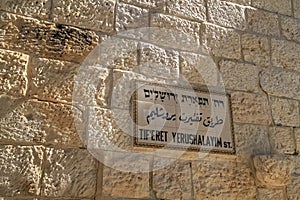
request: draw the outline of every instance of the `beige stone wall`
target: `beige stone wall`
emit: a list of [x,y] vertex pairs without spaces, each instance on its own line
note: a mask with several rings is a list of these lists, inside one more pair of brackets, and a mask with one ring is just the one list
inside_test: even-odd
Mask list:
[[[295,0],[104,0],[1,0],[0,5],[0,199],[6,200],[95,199],[99,200],[106,199],[188,199],[222,199],[295,200],[300,199],[300,158],[298,154],[300,148],[300,1]],[[95,74],[99,80],[95,97],[97,104],[88,109],[95,111],[99,123],[109,138],[122,149],[133,149],[130,137],[118,125],[118,120],[123,119],[126,125],[128,106],[112,94],[113,90],[129,94],[129,86],[117,84],[120,77],[127,80],[139,79],[178,85],[178,78],[181,74],[196,88],[206,84],[217,87],[224,85],[231,99],[232,117],[236,151],[236,155],[211,154],[201,159],[196,152],[186,152],[183,156],[164,168],[153,171],[136,173],[116,170],[118,166],[128,165],[133,168],[139,167],[130,156],[120,152],[110,166],[106,166],[90,155],[78,134],[72,113],[75,110],[79,118],[84,120],[83,108],[72,106],[74,78],[84,58],[99,44],[109,37],[126,30],[150,26],[164,28],[190,35],[196,42],[191,44],[186,48],[178,42],[171,47],[156,41],[150,34],[150,41],[141,41],[137,35],[120,39],[121,46],[131,50],[116,49],[120,57]],[[211,56],[220,73],[219,77],[212,71],[208,83],[195,74],[197,63],[201,62],[203,54],[199,54],[198,49],[203,49],[207,56]],[[170,159],[156,155],[150,154],[141,159],[146,168],[155,169],[157,165]],[[163,63],[162,69],[140,66],[146,62]],[[115,117],[111,108],[118,109],[117,113],[124,117]],[[152,151],[148,149],[134,148],[135,151]]]

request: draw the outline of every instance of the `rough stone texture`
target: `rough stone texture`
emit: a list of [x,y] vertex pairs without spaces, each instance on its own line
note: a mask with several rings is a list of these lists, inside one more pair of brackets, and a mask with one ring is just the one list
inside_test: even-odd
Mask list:
[[298,58],[298,56],[300,52],[300,45],[293,42],[292,42],[281,40],[271,39],[272,45],[272,61],[273,65],[278,67],[282,67],[300,72],[300,62]]
[[216,56],[235,59],[240,59],[241,55],[240,37],[238,33],[231,29],[227,29],[220,27],[208,24],[203,24],[203,44],[204,48],[208,50],[215,56]]
[[[157,198],[162,199],[192,199],[191,192],[192,187],[191,184],[192,183],[191,178],[191,168],[190,163],[177,161],[168,166],[161,169],[153,172],[153,189],[155,194]],[[157,166],[161,166],[163,162],[165,162],[166,158],[154,158],[154,170]]]
[[268,134],[268,127],[259,125],[243,124],[234,124],[235,146],[236,144],[236,153],[238,157],[241,162],[249,162],[249,158],[252,156],[257,155],[268,154],[271,152]]
[[31,80],[31,84],[29,87],[29,95],[39,99],[55,101],[55,100],[67,102],[72,102],[72,95],[74,83],[74,76],[76,75],[79,65],[75,63],[68,62],[50,59],[38,58],[33,58],[31,62],[31,66],[32,70],[30,73]]
[[150,174],[146,172],[149,170],[150,162],[151,157],[146,156],[132,153],[125,153],[109,152],[105,154],[104,163],[107,166],[103,166],[103,177],[102,194],[105,196],[109,196],[117,198],[138,198],[136,199],[149,198],[150,196],[149,175]]
[[192,176],[194,188],[195,196],[195,200],[210,199],[214,200],[225,199],[255,199],[255,190],[254,181],[252,175],[251,170],[243,165],[238,164],[234,161],[216,160],[206,161],[204,160],[200,162],[192,162]]
[[281,68],[277,68],[271,67],[262,71],[260,78],[260,83],[262,87],[262,89],[270,95],[278,96],[282,97],[286,97],[295,99],[300,100],[300,74],[292,71],[285,70]]
[[163,11],[165,8],[165,0],[120,0],[123,2],[132,4],[137,6],[159,10]]
[[231,94],[232,107],[233,119],[234,122],[247,123],[252,123],[256,124],[269,125],[271,121],[271,117],[270,110],[267,97],[262,95],[248,93],[240,92],[235,92]]
[[0,9],[3,10],[14,13],[22,15],[35,17],[38,18],[47,20],[49,17],[51,4],[51,0],[38,0],[34,1],[30,0],[21,0],[23,1],[15,0],[2,0],[0,3]]
[[0,30],[0,47],[5,48],[18,50],[32,53],[36,55],[44,56],[52,58],[63,59],[69,61],[82,61],[85,56],[97,45],[98,37],[94,32],[83,30],[63,25],[44,22],[38,20],[17,15],[0,12],[0,26],[3,30]]
[[223,1],[230,2],[242,5],[250,5],[251,4],[251,0],[221,0]]
[[[27,143],[31,142],[36,143],[44,143],[69,146],[82,146],[82,145],[76,130],[72,114],[72,107],[67,105],[48,103],[49,102],[27,101],[12,99],[8,97],[2,96],[0,100],[1,104],[0,113],[0,133],[1,142],[8,143]],[[77,109],[78,119],[79,121],[81,118],[80,113]]]
[[43,158],[43,148],[39,146],[18,146],[4,145],[0,147],[0,196],[32,196],[40,194],[40,182],[42,171],[41,167]]
[[205,0],[186,0],[180,1],[166,0],[166,7],[167,11],[169,14],[174,15],[185,18],[198,21],[205,21],[206,19],[206,13]]
[[287,187],[287,195],[288,199],[294,200],[292,199],[300,199],[300,195],[299,190],[300,192],[300,186],[299,171],[298,172],[295,176],[291,178],[291,182]]
[[272,187],[284,186],[289,182],[293,168],[293,162],[291,158],[289,157],[282,156],[278,155],[261,155],[263,156],[258,156],[254,157],[254,164],[256,171],[256,176],[260,183],[261,184],[265,186]]
[[27,80],[26,73],[28,62],[29,57],[28,55],[17,52],[4,50],[0,50],[0,95],[3,94],[12,95],[18,97],[24,96],[26,92],[27,86]]
[[[132,32],[132,35],[126,32],[125,34],[133,37],[134,38],[143,36],[143,34],[138,31],[135,31],[134,29],[138,29],[149,26],[149,14],[147,9],[143,9],[132,5],[122,3],[118,3],[117,5],[116,22],[116,26],[115,24],[116,30],[117,32],[121,32],[122,36],[123,35],[122,31],[128,31]],[[133,29],[134,30],[131,30],[129,29]]]
[[272,150],[277,154],[295,154],[296,150],[296,146],[294,138],[293,128],[289,127],[274,127],[272,128],[271,128],[269,133],[270,137],[270,142]]
[[270,50],[269,39],[265,37],[258,36],[250,34],[243,34],[241,38],[242,48],[242,52],[245,61],[252,62],[255,64],[262,66],[269,66],[270,64]]
[[300,2],[297,0],[291,0],[293,1],[294,15],[295,17],[300,19]]
[[158,14],[152,14],[150,18],[150,25],[152,28],[150,32],[150,40],[156,44],[178,49],[198,52],[201,51],[200,44],[200,23],[195,22],[172,16],[168,15]]
[[43,180],[42,181],[42,196],[55,197],[72,197],[91,198],[95,193],[96,185],[97,165],[96,161],[92,157],[86,150],[80,149],[60,149],[46,148],[46,157]]
[[248,64],[240,63],[235,62],[226,60],[221,60],[220,64],[221,81],[223,81],[226,89],[242,90],[243,91],[257,92],[261,91],[259,87],[259,79],[258,75],[259,73],[259,69],[257,66]]
[[212,58],[209,56],[190,53],[182,53],[184,52],[180,53],[180,71],[182,76],[190,83],[201,85],[212,86],[216,86],[218,83],[218,69]]
[[149,44],[143,43],[141,44],[140,55],[140,65],[139,67],[140,73],[150,77],[175,78],[179,76],[179,55],[177,51],[165,49]]
[[248,28],[252,31],[263,34],[273,36],[279,36],[280,34],[279,25],[279,21],[277,15],[267,12],[259,10],[251,9],[247,9],[246,11],[248,18]]
[[112,32],[114,23],[114,14],[115,0],[104,0],[100,1],[94,0],[70,0],[66,1],[53,1],[53,20],[57,23],[73,25],[85,28],[106,32]]
[[300,151],[300,128],[295,128],[294,130],[296,145],[298,154]]
[[292,5],[291,0],[278,0],[274,1],[266,0],[252,0],[252,6],[273,12],[282,13],[280,14],[288,15],[292,15]]
[[283,190],[275,189],[258,188],[258,193],[257,200],[283,200],[285,198]]
[[293,40],[299,42],[300,42],[300,32],[299,34],[300,24],[298,19],[297,19],[286,17],[281,17],[281,25],[282,35],[283,35],[289,40]]
[[209,21],[213,23],[221,26],[234,28],[238,29],[243,30],[246,28],[245,9],[245,8],[240,6],[223,1],[217,0],[208,0],[208,11]]
[[271,102],[272,116],[274,121],[276,125],[288,126],[292,126],[296,127],[297,125],[299,128],[300,124],[300,112],[299,102],[294,100],[284,99],[281,98],[271,97]]

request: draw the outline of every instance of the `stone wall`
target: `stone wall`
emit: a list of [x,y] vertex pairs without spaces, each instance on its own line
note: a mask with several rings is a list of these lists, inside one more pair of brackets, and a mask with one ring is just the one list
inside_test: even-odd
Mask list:
[[[300,158],[297,154],[300,150],[300,63],[300,1],[296,0],[94,0],[1,0],[0,5],[0,199],[6,200],[95,199],[185,199],[222,199],[295,200],[300,199]],[[155,169],[157,164],[174,159],[151,154],[151,149],[133,148],[131,139],[118,124],[118,120],[130,120],[127,115],[129,108],[116,94],[120,91],[129,94],[129,85],[117,83],[120,78],[127,80],[138,79],[180,85],[179,76],[183,76],[196,88],[207,85],[217,88],[225,85],[226,92],[230,95],[236,151],[235,155],[210,154],[201,159],[197,152],[187,152],[171,164],[161,169],[137,173],[117,169],[124,166],[139,169],[140,165],[126,153],[115,152],[116,160],[110,160],[110,152],[106,153],[109,166],[104,165],[90,154],[78,132],[87,130],[87,126],[78,131],[73,115],[75,109],[78,119],[85,119],[84,110],[88,108],[95,112],[103,132],[120,148],[150,153],[139,160],[144,168]],[[100,83],[94,88],[97,105],[79,107],[72,104],[74,78],[83,61],[98,44],[102,44],[110,36],[116,36],[120,44],[115,51],[119,56],[95,74]],[[172,43],[172,34],[167,36],[171,41],[165,44],[156,41],[155,32],[149,34],[149,40],[144,40],[144,35],[130,34],[123,37],[120,33],[142,27],[162,28],[187,35],[197,42],[180,44],[180,40]],[[219,75],[212,71],[208,81],[196,75],[198,63],[202,63],[203,56],[212,58]],[[143,64],[148,62],[162,64],[160,69]],[[125,117],[115,117],[114,112]],[[205,73],[213,69],[204,69]]]

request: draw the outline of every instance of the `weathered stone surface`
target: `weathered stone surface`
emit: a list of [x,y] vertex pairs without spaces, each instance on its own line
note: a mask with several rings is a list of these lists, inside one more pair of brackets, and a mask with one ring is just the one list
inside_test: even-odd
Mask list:
[[252,6],[273,12],[275,12],[287,15],[292,15],[292,5],[291,0],[278,0],[274,1],[266,0],[252,0]]
[[31,64],[32,70],[30,71],[31,83],[29,87],[29,95],[35,97],[39,99],[48,100],[55,100],[68,102],[72,102],[72,97],[74,78],[77,72],[79,65],[75,63],[68,62],[50,59],[38,58],[32,58]]
[[275,155],[270,156],[272,155],[264,156],[266,155],[262,156],[258,156],[254,157],[254,165],[256,169],[256,176],[258,180],[263,185],[270,187],[274,186],[276,187],[280,186],[284,186],[289,182],[293,168],[293,162],[291,158],[287,156]]
[[53,20],[57,23],[73,25],[94,30],[106,32],[112,32],[114,24],[114,18],[115,0],[104,0],[100,1],[94,0],[70,0],[66,1],[53,1]]
[[298,19],[296,19],[288,17],[281,17],[281,26],[282,34],[289,40],[293,40],[299,42],[300,42],[300,32],[299,34],[300,24]]
[[4,50],[0,50],[0,94],[4,94],[11,95],[18,97],[24,96],[26,92],[27,86],[28,81],[27,80],[26,74],[29,56],[28,55],[17,52]]
[[[161,169],[153,172],[153,189],[155,194],[157,198],[162,199],[192,199],[191,192],[192,188],[191,173],[191,168],[190,163],[177,161],[168,166]],[[162,163],[165,162],[166,158],[162,158],[156,157],[154,160],[154,170],[158,166],[162,166]]]
[[296,145],[297,151],[299,154],[300,150],[300,128],[295,128],[294,130]]
[[257,200],[283,200],[285,198],[283,190],[277,189],[270,189],[262,188],[258,188],[258,193]]
[[49,17],[50,12],[51,2],[50,0],[39,0],[35,1],[29,0],[21,0],[23,1],[15,0],[2,0],[0,3],[0,9],[3,10],[14,13],[27,16],[30,16],[47,20]]
[[42,173],[42,166],[41,168],[43,157],[43,148],[39,146],[18,146],[4,145],[0,147],[0,196],[32,196],[40,194],[40,181]]
[[0,12],[0,26],[3,30],[0,30],[0,47],[8,49],[13,49],[23,51],[45,57],[61,59],[68,61],[82,61],[87,54],[98,44],[98,36],[93,32],[79,29],[63,25],[40,21],[38,20],[8,13]]
[[172,15],[174,15],[185,18],[192,19],[190,20],[205,21],[206,19],[206,7],[205,0],[189,0],[177,1],[167,0],[166,3],[166,8],[168,13]]
[[283,97],[286,97],[295,99],[300,100],[300,74],[292,71],[285,70],[281,68],[270,67],[262,71],[260,78],[260,83],[264,91],[271,95]]
[[243,34],[241,38],[242,48],[242,52],[245,61],[252,62],[258,65],[263,66],[269,66],[270,64],[270,57],[271,59],[269,40],[265,37],[257,36],[250,34]]
[[197,51],[195,52],[201,51],[200,44],[200,23],[195,22],[172,16],[161,14],[152,14],[150,18],[150,24],[151,28],[150,35],[150,40],[156,44],[165,46],[178,49],[192,51]]
[[259,10],[251,9],[247,9],[246,11],[248,18],[248,28],[252,31],[263,34],[268,35],[274,36],[278,36],[280,35],[279,24],[278,16],[272,13],[267,12]]
[[248,168],[235,162],[235,161],[216,160],[206,161],[204,160],[200,162],[192,162],[192,177],[194,186],[195,198],[196,200],[209,199],[215,200],[224,199],[255,199],[255,189],[254,182],[250,168]]
[[141,44],[140,57],[140,64],[139,69],[141,73],[147,76],[152,77],[173,78],[177,78],[179,75],[179,54],[177,51],[165,49],[149,44],[143,43]]
[[300,189],[300,185],[299,172],[295,175],[295,176],[291,178],[291,182],[287,187],[287,195],[288,199],[300,199],[300,192],[299,194]]
[[230,2],[242,5],[250,5],[251,4],[251,0],[221,0],[223,1]]
[[267,97],[263,95],[254,94],[241,92],[235,92],[231,94],[232,106],[233,120],[234,122],[249,123],[260,124],[265,125],[269,125],[271,121],[271,115]]
[[224,1],[216,0],[209,0],[208,3],[208,11],[209,21],[213,23],[221,26],[244,30],[246,28],[245,9],[245,8],[238,5],[229,3]]
[[95,194],[96,186],[97,165],[96,161],[92,157],[86,150],[82,149],[60,149],[46,148],[46,158],[45,165],[44,174],[42,182],[42,196],[55,197],[72,197],[91,198]]
[[[116,23],[116,31],[121,33],[122,35],[122,31],[124,31],[128,30],[133,33],[131,34],[126,33],[127,36],[131,36],[134,38],[138,38],[143,36],[143,33],[138,32],[140,31],[136,31],[133,29],[139,28],[148,27],[149,18],[149,14],[147,9],[143,9],[135,6],[123,3],[119,3],[117,4]],[[134,30],[130,30],[131,29],[132,29]]]
[[[38,143],[46,143],[58,145],[75,146],[82,146],[81,142],[75,127],[72,114],[72,107],[68,105],[56,104],[44,102],[32,101],[26,101],[13,99],[3,96],[0,100],[1,104],[0,113],[0,133],[1,142],[31,143],[31,142]],[[78,113],[78,119],[81,120],[80,111],[74,108]]]
[[293,0],[294,15],[296,18],[300,18],[300,2],[297,0]]
[[257,66],[248,64],[240,63],[235,62],[226,60],[221,60],[219,64],[220,65],[221,81],[223,81],[226,88],[226,89],[241,90],[245,91],[258,92],[260,91],[259,84],[259,69]]
[[273,97],[270,98],[271,102],[272,116],[274,121],[276,125],[289,126],[294,126],[294,127],[298,126],[299,128],[300,124],[300,112],[299,102],[294,100],[285,99]]
[[289,127],[274,127],[270,129],[270,134],[269,132],[270,137],[270,141],[271,147],[274,152],[278,154],[295,154],[296,150],[296,146],[294,138],[293,128]]
[[209,56],[202,55],[190,53],[186,53],[182,52],[181,54],[180,52],[180,71],[182,76],[190,83],[201,85],[212,86],[217,86],[218,82],[218,69],[212,58]]
[[132,153],[125,153],[109,152],[105,155],[105,159],[104,164],[107,166],[103,166],[103,177],[102,194],[105,196],[109,196],[117,198],[138,198],[136,199],[149,198],[150,196],[149,175],[150,174],[146,172],[149,171],[150,161],[151,157],[136,154]]
[[205,48],[209,51],[215,56],[229,58],[236,59],[240,59],[241,55],[240,37],[238,33],[231,29],[228,29],[208,24],[204,24],[203,27],[203,42],[204,48]]
[[250,157],[254,155],[268,154],[271,152],[268,134],[268,127],[259,125],[241,124],[234,124],[235,146],[236,144],[236,153],[238,157],[241,162],[248,162]]
[[157,10],[162,10],[162,12],[165,8],[165,0],[120,0],[123,2],[128,3],[142,7],[149,8]]
[[300,72],[300,62],[298,56],[300,53],[300,45],[293,42],[288,42],[290,41],[271,39],[272,45],[272,61],[273,65],[278,67],[282,67]]

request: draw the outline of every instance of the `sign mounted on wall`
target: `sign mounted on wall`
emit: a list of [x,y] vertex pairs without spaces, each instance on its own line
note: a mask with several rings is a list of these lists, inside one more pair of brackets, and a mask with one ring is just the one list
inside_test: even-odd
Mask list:
[[178,148],[192,150],[207,151],[229,153],[234,153],[234,142],[233,138],[229,99],[228,95],[224,94],[212,93],[190,89],[138,81],[136,87],[137,89],[134,95],[133,101],[133,115],[135,123],[134,127],[135,135],[135,146],[141,146],[173,148]]

